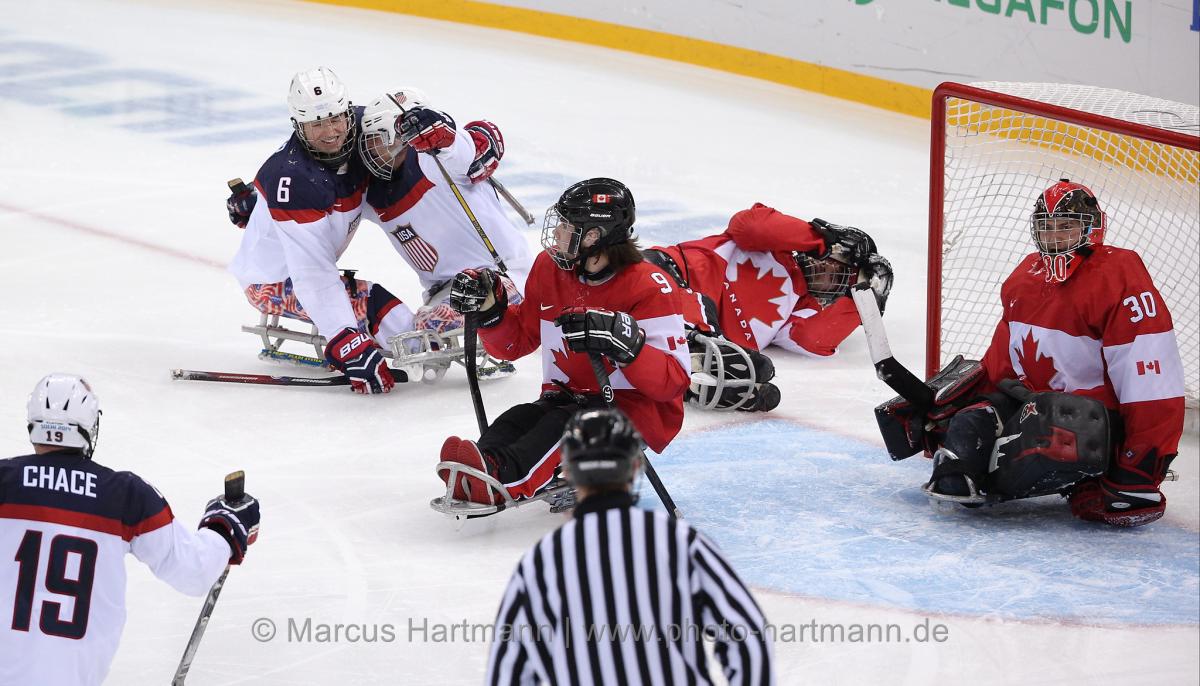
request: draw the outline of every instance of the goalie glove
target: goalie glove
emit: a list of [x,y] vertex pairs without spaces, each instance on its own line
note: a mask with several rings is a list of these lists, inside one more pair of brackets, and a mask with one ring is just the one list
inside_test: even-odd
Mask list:
[[395,381],[381,351],[368,334],[346,327],[328,341],[326,348],[326,359],[329,364],[350,378],[352,392],[362,394],[378,394],[390,392],[394,386]]
[[476,150],[476,155],[474,160],[468,168],[468,176],[473,184],[483,182],[492,176],[496,170],[500,161],[504,154],[504,139],[498,127],[490,121],[482,120],[476,120],[467,124],[463,129],[472,137]]
[[637,357],[645,343],[645,334],[632,316],[627,313],[594,308],[572,307],[554,321],[561,327],[564,339],[569,349],[575,352],[602,354],[620,364],[629,364]]
[[491,269],[465,269],[455,276],[451,286],[451,290],[448,300],[450,307],[464,315],[471,312],[479,312],[478,325],[486,329],[499,323],[508,305],[506,277]]
[[229,564],[236,565],[241,563],[248,548],[257,538],[260,520],[260,508],[258,500],[246,493],[237,503],[230,503],[222,497],[214,498],[207,503],[205,512],[198,528],[208,528],[222,536],[230,544],[231,553]]
[[860,229],[832,224],[821,219],[815,218],[809,223],[823,238],[825,245],[825,252],[819,255],[813,255],[817,259],[823,259],[831,257],[841,262],[858,267],[862,267],[866,265],[870,256],[877,251],[875,243],[871,237]]
[[453,144],[456,134],[454,120],[445,113],[425,107],[413,107],[405,112],[397,121],[396,126],[402,141],[419,152],[434,152],[448,147]]

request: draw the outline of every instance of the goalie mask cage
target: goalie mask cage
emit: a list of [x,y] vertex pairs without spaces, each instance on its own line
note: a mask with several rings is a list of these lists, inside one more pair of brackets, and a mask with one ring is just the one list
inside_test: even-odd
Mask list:
[[1021,258],[1035,250],[1029,229],[1034,202],[1040,192],[1064,176],[1090,187],[1109,218],[1104,243],[1138,251],[1171,312],[1183,362],[1187,405],[1194,409],[1200,396],[1200,280],[1200,107],[1115,90],[1077,85],[991,82],[967,85],[944,83],[935,90],[932,110],[926,371],[928,379],[957,353],[981,359],[1001,314],[999,287]]

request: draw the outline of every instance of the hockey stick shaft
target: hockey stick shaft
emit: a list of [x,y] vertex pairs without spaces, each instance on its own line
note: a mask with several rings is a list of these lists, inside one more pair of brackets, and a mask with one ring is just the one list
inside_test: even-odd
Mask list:
[[485,246],[491,255],[493,260],[501,272],[507,274],[507,269],[505,263],[496,250],[474,213],[469,206],[458,187],[437,155],[431,154],[449,187]]
[[934,396],[932,390],[894,357],[890,349],[876,298],[869,284],[864,283],[855,285],[851,290],[851,294],[867,337],[868,347],[878,378],[911,403],[913,407],[922,413],[933,405]]
[[[682,519],[682,513],[675,504],[655,470],[648,456],[643,449],[642,454],[642,461],[646,475],[659,498],[666,508],[670,516],[675,519]],[[612,405],[615,398],[610,379],[602,357],[597,353],[589,353],[589,358],[603,397],[608,404]]]
[[342,375],[323,377],[307,377],[279,376],[179,369],[171,370],[172,378],[176,380],[186,380],[284,386],[301,386],[320,387],[341,386],[350,385],[349,377]]
[[[183,686],[186,678],[219,596],[230,570],[231,566],[227,564],[224,570],[207,595],[172,682],[172,686]],[[244,496],[244,483],[245,475],[243,471],[237,471],[226,475],[224,482],[224,495],[227,502],[237,504]]]
[[465,364],[469,388],[476,418],[481,438],[488,428],[488,423],[479,385],[477,369],[477,359],[478,340],[477,336],[478,312],[466,312],[464,316],[464,342]]
[[525,208],[498,179],[494,177],[489,177],[488,181],[501,197],[520,215],[527,225],[533,225],[536,221],[534,216],[530,213]]

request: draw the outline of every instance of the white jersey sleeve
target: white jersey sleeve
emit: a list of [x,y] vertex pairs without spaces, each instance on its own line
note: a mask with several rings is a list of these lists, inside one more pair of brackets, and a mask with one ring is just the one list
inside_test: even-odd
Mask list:
[[134,556],[149,567],[156,577],[167,583],[180,592],[193,596],[200,596],[207,592],[228,563],[231,554],[229,543],[217,533],[208,529],[193,531],[176,521],[172,520],[170,524],[135,537],[131,542],[131,551]]

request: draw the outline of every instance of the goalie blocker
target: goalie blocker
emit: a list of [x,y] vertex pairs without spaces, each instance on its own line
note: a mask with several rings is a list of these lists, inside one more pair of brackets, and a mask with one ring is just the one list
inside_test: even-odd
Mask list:
[[[1014,379],[1000,382],[1001,392],[981,396],[976,392],[985,375],[979,361],[964,359],[960,354],[926,384],[933,396],[929,409],[919,408],[899,395],[875,408],[876,418],[891,459],[900,460],[922,451],[936,459],[934,472],[923,490],[931,497],[969,504],[1017,499],[1059,493],[1085,479],[1102,475],[1107,467],[1112,446],[1110,416],[1101,402],[1082,396],[1058,392],[1031,392]],[[957,424],[986,424],[983,429],[964,433],[994,433],[995,441],[970,441],[959,447],[954,440],[951,420],[961,412]],[[964,476],[966,488],[950,493],[936,486],[941,478]]]

